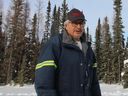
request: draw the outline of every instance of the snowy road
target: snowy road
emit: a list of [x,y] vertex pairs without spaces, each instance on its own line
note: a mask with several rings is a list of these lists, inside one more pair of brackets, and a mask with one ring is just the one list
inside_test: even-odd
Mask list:
[[[32,85],[28,85],[23,87],[15,86],[0,86],[0,96],[36,96],[35,89],[34,91],[34,86]],[[100,84],[102,93],[102,96],[128,96],[128,89],[123,89],[121,85],[113,85],[115,84],[110,85],[104,84]]]

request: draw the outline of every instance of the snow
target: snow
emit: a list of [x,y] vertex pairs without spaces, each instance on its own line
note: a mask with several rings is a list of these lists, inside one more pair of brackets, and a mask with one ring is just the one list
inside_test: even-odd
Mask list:
[[124,64],[128,63],[128,59],[126,60],[124,60]]
[[126,72],[121,72],[121,76],[123,77],[125,73]]
[[23,37],[29,38],[29,35],[27,34]]
[[[15,86],[11,86],[8,85],[4,86],[0,86],[0,96],[37,96],[34,88],[34,85],[26,85],[22,87],[18,86],[19,85]],[[102,96],[128,96],[128,87],[127,89],[123,89],[122,85],[116,84],[112,84],[110,85],[102,83],[100,84],[101,88]]]
[[127,89],[123,89],[123,86],[118,84],[110,84],[112,85],[104,84],[100,84],[102,93],[102,96],[128,96],[128,87]]
[[124,60],[124,68],[128,68],[128,59],[126,60]]
[[15,86],[11,86],[7,85],[8,86],[0,86],[0,96],[36,96],[35,90],[34,89],[34,85],[26,85],[22,87],[18,86],[19,85]]

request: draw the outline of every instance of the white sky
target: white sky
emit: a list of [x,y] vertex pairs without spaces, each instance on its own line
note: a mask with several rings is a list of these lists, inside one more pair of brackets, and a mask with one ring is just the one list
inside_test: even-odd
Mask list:
[[[113,6],[113,1],[115,0],[67,0],[68,5],[70,9],[73,8],[77,8],[83,11],[87,20],[87,22],[86,26],[88,26],[91,34],[94,39],[95,35],[95,31],[99,17],[101,19],[101,23],[102,23],[105,16],[107,16],[109,19],[110,28],[112,25],[113,11],[114,13]],[[128,0],[122,0],[122,7],[123,5],[122,12],[122,17],[123,25],[125,26],[124,30],[125,34],[125,38],[128,37],[128,10],[127,12],[128,6]],[[35,13],[36,3],[37,0],[29,0],[31,7],[31,13]],[[61,5],[63,1],[64,0],[51,0],[51,3],[52,9],[55,4],[59,6],[61,6]],[[5,10],[9,8],[9,2],[12,0],[3,0],[4,5],[4,8]],[[47,1],[49,0],[44,0],[45,9],[47,6]],[[1,2],[2,0],[0,0]]]

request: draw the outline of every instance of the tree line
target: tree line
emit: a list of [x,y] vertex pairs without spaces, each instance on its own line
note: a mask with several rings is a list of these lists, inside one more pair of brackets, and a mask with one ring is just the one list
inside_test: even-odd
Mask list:
[[[64,22],[66,19],[67,13],[69,10],[68,4],[67,4],[66,0],[63,0],[62,5],[58,7],[55,4],[53,10],[52,9],[50,0],[48,1],[46,10],[46,14],[43,13],[45,13],[42,8],[44,7],[43,2],[43,0],[37,0],[37,11],[33,16],[31,19],[30,14],[30,3],[26,0],[11,0],[10,8],[7,13],[6,16],[5,20],[3,20],[3,12],[1,9],[0,16],[0,84],[19,84],[22,86],[25,84],[33,84],[34,82],[34,73],[37,60],[37,57],[40,51],[40,46],[44,45],[47,41],[51,37],[59,33],[62,33],[64,30],[63,25],[64,27]],[[96,55],[98,70],[98,78],[104,82],[109,84],[114,83],[118,83],[122,80],[121,73],[122,72],[124,68],[123,61],[128,58],[128,37],[125,44],[124,33],[123,28],[124,28],[121,15],[122,5],[122,1],[120,0],[114,0],[113,5],[114,12],[113,17],[113,25],[111,26],[109,24],[109,19],[106,15],[104,18],[102,25],[99,17],[98,20],[97,26],[95,32],[95,41],[92,40],[91,35],[89,31],[89,27],[85,29],[87,41],[91,42],[95,45],[94,50]],[[40,37],[42,37],[41,41],[40,42]],[[112,27],[112,30],[109,29]],[[43,25],[43,21],[45,21],[44,23]],[[42,16],[45,15],[45,17]],[[128,80],[127,78],[126,81]]]

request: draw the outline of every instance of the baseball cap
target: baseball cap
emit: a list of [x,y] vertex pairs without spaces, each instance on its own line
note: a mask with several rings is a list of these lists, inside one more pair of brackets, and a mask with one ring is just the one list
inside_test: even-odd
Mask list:
[[82,12],[79,10],[75,8],[73,8],[69,13],[68,11],[67,18],[67,19],[71,21],[71,22],[75,22],[79,20],[86,21],[85,17],[83,13],[84,12]]

